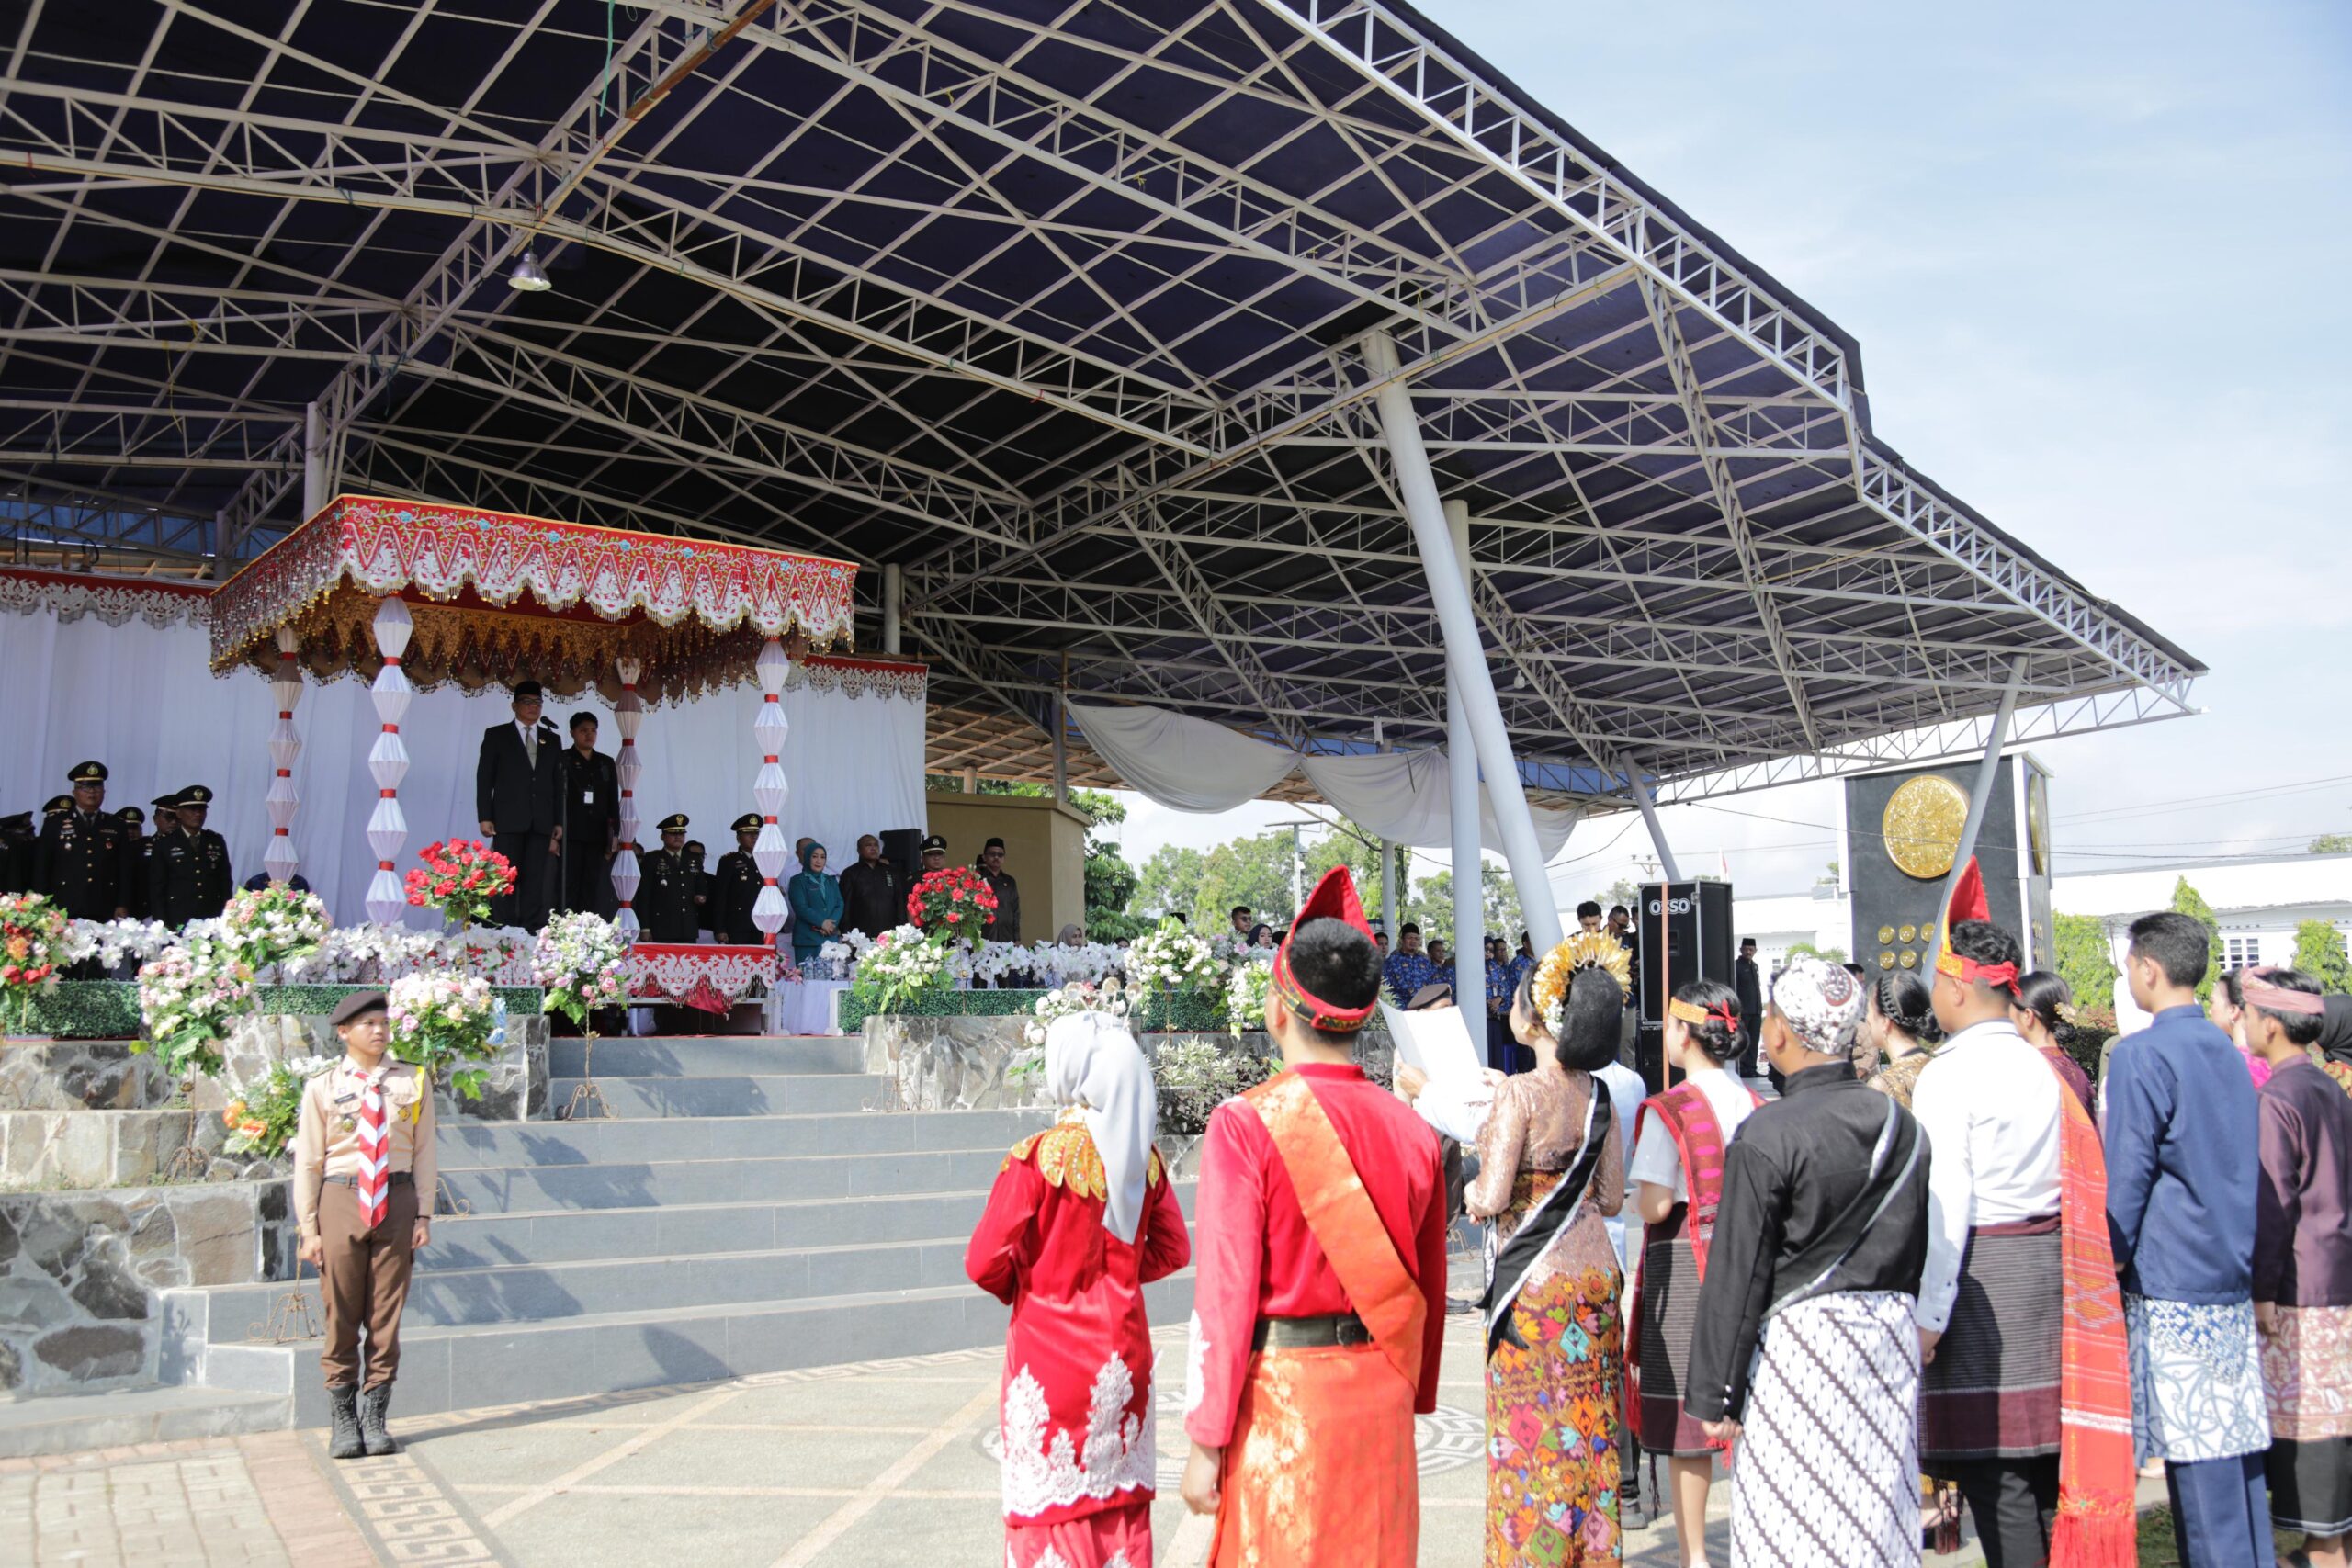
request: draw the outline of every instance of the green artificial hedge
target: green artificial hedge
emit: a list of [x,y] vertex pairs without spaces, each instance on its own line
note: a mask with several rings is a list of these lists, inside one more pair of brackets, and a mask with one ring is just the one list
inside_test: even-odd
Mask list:
[[[895,1015],[913,1017],[989,1017],[1024,1016],[1033,1012],[1038,998],[1051,993],[1042,988],[971,989],[947,992],[894,1010]],[[1181,993],[1171,998],[1162,994],[1147,998],[1136,1027],[1145,1032],[1224,1032],[1225,1013],[1221,998]],[[839,1006],[840,1026],[844,1033],[858,1033],[870,1010],[854,991],[843,994]]]
[[[26,1033],[60,1039],[128,1040],[140,1038],[142,1032],[137,984],[120,981],[63,981],[52,991],[36,996]],[[332,983],[328,985],[260,987],[256,992],[254,1015],[326,1016],[345,995],[368,987]],[[493,994],[515,1016],[536,1016],[543,1011],[543,992],[536,987],[495,987]]]

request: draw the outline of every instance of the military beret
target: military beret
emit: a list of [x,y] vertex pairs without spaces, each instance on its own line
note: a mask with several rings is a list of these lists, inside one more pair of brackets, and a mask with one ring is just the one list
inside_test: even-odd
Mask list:
[[731,827],[733,832],[756,831],[763,826],[763,819],[758,813],[747,813],[736,818]]
[[96,761],[87,761],[76,763],[69,773],[69,783],[77,785],[87,784],[103,784],[109,778],[108,771],[103,763]]
[[386,993],[379,988],[351,993],[337,1004],[330,1015],[331,1025],[338,1028],[350,1022],[367,1012],[386,1010],[388,1006]]
[[601,727],[598,716],[593,712],[583,710],[573,714],[569,720],[569,732],[576,733],[583,725],[594,727]]
[[176,796],[173,806],[175,809],[185,807],[209,807],[214,794],[206,786],[195,785],[185,789]]
[[44,817],[63,815],[73,810],[73,803],[69,795],[56,795],[46,802],[42,809]]
[[947,851],[947,843],[944,837],[937,835],[931,835],[922,840],[920,848],[921,852],[928,853],[935,851],[944,853]]
[[127,805],[119,808],[114,814],[119,820],[133,825],[142,825],[145,820],[144,811],[134,805]]
[[526,680],[516,683],[511,688],[513,700],[540,700],[543,695],[543,688],[537,681]]
[[657,831],[662,833],[683,832],[688,829],[689,818],[684,813],[675,813],[662,819],[657,825]]

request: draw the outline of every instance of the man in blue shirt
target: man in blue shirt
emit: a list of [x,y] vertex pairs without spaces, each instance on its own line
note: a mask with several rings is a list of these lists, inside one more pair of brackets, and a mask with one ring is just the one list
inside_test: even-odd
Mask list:
[[1439,977],[1436,966],[1428,954],[1421,951],[1421,934],[1417,924],[1408,922],[1400,927],[1396,951],[1388,957],[1384,967],[1384,983],[1396,1005],[1405,1008],[1421,988]]
[[2256,1094],[2243,1057],[2198,1005],[2195,991],[2208,966],[2209,935],[2204,924],[2184,914],[2161,911],[2132,925],[2126,976],[2134,1003],[2154,1016],[2152,1024],[2115,1047],[2104,1088],[2108,1216],[2129,1328],[2135,1446],[2141,1458],[2164,1458],[2181,1560],[2191,1568],[2267,1568],[2275,1561],[2263,1461],[2270,1438],[2251,1292],[2259,1155]]

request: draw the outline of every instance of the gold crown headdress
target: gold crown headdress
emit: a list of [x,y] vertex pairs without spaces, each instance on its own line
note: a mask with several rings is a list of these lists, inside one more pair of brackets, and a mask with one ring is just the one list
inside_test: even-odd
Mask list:
[[1531,1001],[1548,1030],[1556,1039],[1564,1029],[1568,993],[1576,971],[1593,968],[1608,975],[1619,986],[1621,996],[1631,993],[1631,962],[1629,951],[1607,931],[1579,931],[1554,947],[1540,963],[1531,985]]

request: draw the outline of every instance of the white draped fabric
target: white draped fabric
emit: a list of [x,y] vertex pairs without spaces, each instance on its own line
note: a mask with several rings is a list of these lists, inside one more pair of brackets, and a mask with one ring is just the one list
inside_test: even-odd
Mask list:
[[[1321,795],[1356,825],[1377,837],[1421,848],[1450,843],[1450,782],[1445,751],[1437,750],[1347,756],[1306,755],[1240,734],[1222,725],[1159,709],[1071,703],[1068,709],[1090,745],[1131,786],[1163,807],[1193,812],[1217,812],[1262,796],[1296,768]],[[1581,813],[1574,809],[1534,807],[1533,816],[1539,848],[1547,861],[1566,843]],[[1489,793],[1481,787],[1481,837],[1484,847],[1500,852],[1503,847]]]
[[[259,872],[271,831],[264,802],[274,773],[267,741],[277,716],[266,680],[249,669],[218,679],[209,671],[209,636],[200,624],[107,626],[95,615],[62,623],[52,612],[0,613],[0,671],[6,671],[5,721],[0,734],[0,812],[33,808],[65,790],[68,768],[91,758],[109,767],[109,809],[202,783],[218,795],[208,826],[224,834],[239,882]],[[924,702],[874,690],[858,696],[799,684],[783,695],[791,735],[782,761],[790,789],[786,838],[813,835],[844,863],[859,833],[928,826],[923,784]],[[379,728],[365,682],[351,678],[307,690],[295,716],[303,745],[295,767],[301,805],[291,828],[302,874],[327,901],[338,924],[361,922],[373,862],[364,833],[377,797],[366,758]],[[734,846],[728,824],[754,807],[750,785],[763,757],[751,722],[763,698],[749,684],[685,706],[649,711],[639,740],[646,769],[637,795],[646,835],[669,812],[685,810],[714,866]],[[413,761],[399,797],[410,828],[403,873],[423,845],[451,835],[476,837],[472,780],[483,730],[512,719],[503,694],[421,693],[401,720],[401,738]],[[614,754],[620,739],[609,708],[598,699],[549,699],[546,716],[561,730],[582,709],[599,716],[599,750]]]

